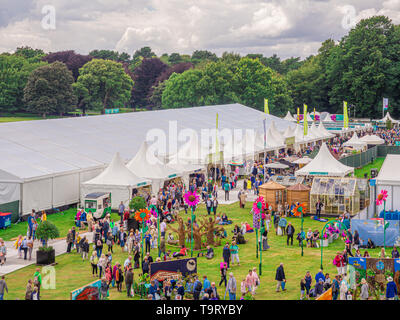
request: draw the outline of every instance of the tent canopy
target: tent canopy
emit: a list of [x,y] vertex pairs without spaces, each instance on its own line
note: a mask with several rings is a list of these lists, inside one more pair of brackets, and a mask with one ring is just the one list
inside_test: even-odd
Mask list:
[[378,185],[400,185],[400,170],[398,170],[400,162],[400,155],[390,154],[388,154],[382,166],[376,179]]
[[119,153],[116,153],[113,159],[107,168],[101,173],[96,177],[88,181],[84,182],[84,184],[89,185],[100,185],[115,186],[134,187],[148,185],[152,182],[146,179],[140,178],[137,176],[126,167]]
[[309,175],[324,176],[336,176],[343,177],[353,172],[354,172],[354,168],[345,165],[335,159],[327,147],[326,143],[323,143],[316,157],[308,164],[295,172],[296,176],[300,175],[305,176]]
[[283,119],[287,121],[291,121],[295,122],[297,121],[291,114],[289,110],[286,115]]
[[381,122],[385,123],[389,120],[393,123],[399,123],[400,121],[396,120],[392,118],[389,112],[387,112],[385,116],[383,116],[385,117],[379,120],[375,120],[378,122]]
[[386,143],[384,142],[386,141],[382,139],[376,135],[366,135],[359,139],[359,141],[364,142],[371,145],[378,145]]
[[343,142],[343,146],[350,146],[356,148],[362,148],[367,146],[367,143],[360,140],[358,137],[356,132],[354,132],[353,136],[349,140],[344,143]]

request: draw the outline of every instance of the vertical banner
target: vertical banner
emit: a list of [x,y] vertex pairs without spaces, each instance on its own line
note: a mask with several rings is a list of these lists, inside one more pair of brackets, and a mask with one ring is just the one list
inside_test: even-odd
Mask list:
[[298,106],[297,111],[297,124],[301,123],[300,122],[300,109]]
[[383,118],[384,116],[384,112],[388,110],[389,99],[387,98],[383,98]]
[[308,105],[304,104],[303,117],[304,132],[304,136],[306,136],[308,133],[308,128],[307,111],[307,106]]
[[270,114],[269,109],[268,99],[264,99],[264,111],[266,114]]
[[348,128],[348,110],[347,101],[344,101],[344,108],[343,112],[344,118],[343,126],[344,128]]

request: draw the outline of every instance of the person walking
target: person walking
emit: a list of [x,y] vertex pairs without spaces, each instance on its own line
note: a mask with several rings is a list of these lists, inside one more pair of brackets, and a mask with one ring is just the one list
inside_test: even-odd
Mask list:
[[193,286],[193,299],[196,300],[200,300],[200,294],[203,286],[201,282],[196,275],[195,280]]
[[25,300],[31,300],[33,287],[32,286],[32,280],[30,279],[28,279],[28,282],[26,288],[25,296]]
[[133,266],[129,265],[125,275],[125,283],[127,292],[127,296],[128,298],[132,296],[131,294],[131,290],[133,282],[133,274],[132,267]]
[[71,253],[71,251],[73,244],[73,236],[72,231],[70,228],[67,234],[66,240],[67,246],[67,253]]
[[0,266],[3,266],[5,264],[6,260],[7,251],[7,247],[6,247],[4,242],[2,238],[0,238]]
[[286,279],[284,270],[283,263],[280,263],[279,267],[277,268],[276,273],[275,279],[277,282],[276,292],[279,292],[281,288],[282,287],[283,287],[282,290],[284,291],[286,290],[282,284],[286,282]]
[[230,184],[226,182],[224,185],[225,197],[225,201],[229,201],[229,194],[230,188]]
[[307,271],[305,277],[304,276],[305,284],[306,292],[306,296],[309,301],[310,298],[310,291],[312,283],[312,277],[310,271]]
[[319,200],[318,200],[315,206],[316,206],[316,214],[318,218],[319,220],[320,218],[320,216],[323,205],[324,206],[322,202]]
[[8,289],[7,285],[4,274],[1,278],[0,283],[0,301],[3,300],[4,300],[4,293],[7,292],[8,294]]
[[97,277],[98,273],[98,265],[99,259],[96,252],[94,251],[93,250],[91,257],[90,256],[90,261],[92,269],[92,275],[93,277]]
[[125,206],[122,200],[121,202],[118,209],[118,214],[120,217],[120,222],[122,226],[123,221],[123,217],[125,209]]
[[227,288],[229,296],[229,300],[236,300],[236,296],[237,284],[236,280],[232,272],[230,272],[229,276],[228,285],[227,283]]
[[336,275],[332,283],[332,300],[337,300],[339,294],[340,286],[340,276],[338,275]]
[[42,277],[40,272],[40,268],[37,268],[35,273],[33,277],[34,279],[33,283],[34,287],[37,287],[37,294],[39,298],[40,296],[40,291],[42,283]]
[[220,267],[220,272],[221,278],[219,284],[220,287],[222,283],[224,283],[226,288],[227,284],[227,280],[226,276],[227,272],[227,264],[225,262],[221,262]]
[[229,266],[231,254],[231,252],[229,248],[229,243],[227,242],[224,247],[222,253],[224,262],[227,264],[227,268],[229,269],[230,268]]
[[293,225],[289,221],[287,228],[286,227],[287,240],[287,244],[289,247],[289,239],[291,240],[291,244],[293,247],[293,237],[295,233],[295,229]]
[[239,249],[235,241],[233,241],[230,247],[230,251],[232,260],[232,266],[235,262],[236,259],[238,266],[240,266],[239,255],[238,250],[239,252]]

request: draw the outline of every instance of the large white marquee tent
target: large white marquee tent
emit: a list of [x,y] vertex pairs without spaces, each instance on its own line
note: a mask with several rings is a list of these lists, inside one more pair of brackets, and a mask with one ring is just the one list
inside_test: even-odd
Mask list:
[[[128,161],[136,155],[143,142],[147,140],[149,132],[155,134],[159,132],[165,134],[165,140],[159,143],[161,149],[159,154],[174,155],[187,140],[179,139],[177,132],[184,130],[193,130],[200,136],[202,129],[215,129],[216,115],[219,114],[219,130],[250,129],[256,130],[258,134],[263,134],[263,122],[265,118],[267,131],[273,121],[282,133],[288,126],[295,127],[293,123],[239,104],[210,106],[108,115],[17,122],[0,124],[0,149],[4,151],[0,159],[0,205],[19,201],[19,213],[28,214],[32,209],[45,210],[79,202],[81,194],[81,184],[98,176],[111,162],[114,155],[119,152],[123,161]],[[171,148],[170,143],[176,144],[176,148]]]
[[[388,154],[384,161],[382,166],[376,179],[377,193],[378,194],[383,190],[388,190],[388,197],[386,203],[386,210],[400,210],[400,170],[398,170],[400,163],[400,155]],[[377,207],[379,213],[384,208],[383,204]]]

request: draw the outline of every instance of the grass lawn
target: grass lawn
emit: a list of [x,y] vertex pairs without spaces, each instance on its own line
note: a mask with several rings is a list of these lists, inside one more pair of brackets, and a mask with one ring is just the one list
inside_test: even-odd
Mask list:
[[[65,237],[69,229],[74,225],[73,221],[76,214],[76,208],[71,208],[67,210],[59,213],[52,214],[47,216],[48,221],[50,221],[56,225],[60,232],[60,237]],[[0,230],[0,238],[3,238],[3,240],[8,241],[14,239],[19,235],[27,235],[28,222],[26,221],[17,224],[13,224],[10,228]],[[119,220],[118,214],[113,213],[111,218]]]
[[[256,299],[280,300],[299,299],[299,286],[300,278],[304,276],[307,270],[311,271],[313,278],[320,268],[320,260],[321,248],[304,248],[304,256],[301,258],[301,249],[295,239],[294,245],[289,247],[286,244],[286,237],[276,236],[272,225],[269,234],[269,240],[270,250],[262,252],[262,267],[261,284],[257,291]],[[42,290],[42,299],[69,299],[69,292],[93,281],[89,261],[82,262],[80,256],[75,253],[61,255],[56,258],[56,290]],[[249,243],[239,246],[240,266],[234,265],[229,271],[233,272],[238,284],[239,291],[241,282],[251,268],[258,267],[259,259],[256,259],[255,250],[255,232],[245,236]],[[36,266],[32,265],[12,273],[6,276],[9,292],[4,299],[23,299],[27,280],[33,276]],[[219,264],[222,259],[222,247],[217,247],[215,251],[215,256],[213,260],[207,260],[203,258],[198,258],[198,275],[207,275],[210,280],[218,283],[220,279]],[[219,212],[226,212],[229,218],[234,221],[232,225],[227,226],[228,238],[231,239],[233,226],[247,220],[252,225],[252,218],[249,212],[251,204],[247,204],[245,209],[239,208],[237,203],[230,205],[223,205],[219,206]],[[324,271],[334,275],[337,269],[331,263],[337,251],[344,249],[344,244],[341,240],[337,240],[324,249],[323,261]],[[275,272],[280,262],[283,262],[287,280],[286,292],[275,293]],[[49,220],[53,220],[58,225],[66,224],[61,228],[65,231],[73,225],[72,214],[65,213],[61,218],[54,220],[49,215]],[[322,230],[324,224],[306,217],[304,223],[305,231],[309,228]],[[120,247],[114,247],[113,262],[123,263],[127,257],[127,253],[122,253]],[[119,293],[114,289],[110,289],[110,299],[126,299],[126,292]],[[300,218],[289,218],[296,230],[296,235],[300,230]],[[205,216],[206,211],[203,205],[198,208],[197,215]],[[225,290],[223,284],[219,289],[219,295],[223,298]],[[155,260],[157,256],[157,249],[152,249],[151,254]],[[372,256],[378,256],[378,248],[370,252]],[[136,281],[140,270],[135,268],[134,272]],[[176,251],[176,248],[167,246],[167,250]]]
[[364,174],[367,173],[369,179],[370,177],[371,179],[370,170],[373,168],[375,168],[379,171],[381,168],[385,159],[386,158],[381,157],[376,159],[375,160],[372,164],[369,164],[359,169],[355,169],[355,176],[359,178],[364,178]]

